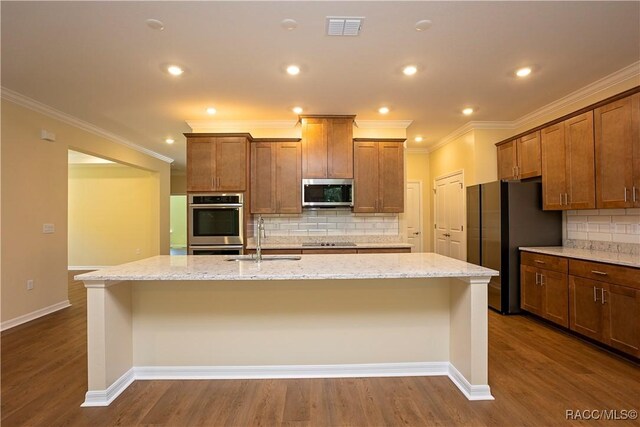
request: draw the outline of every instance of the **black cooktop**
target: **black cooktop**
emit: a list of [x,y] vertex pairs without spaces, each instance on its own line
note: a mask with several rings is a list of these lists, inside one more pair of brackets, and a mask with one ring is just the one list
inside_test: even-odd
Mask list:
[[302,246],[305,247],[353,247],[357,246],[356,243],[352,242],[314,242],[310,243],[303,243]]

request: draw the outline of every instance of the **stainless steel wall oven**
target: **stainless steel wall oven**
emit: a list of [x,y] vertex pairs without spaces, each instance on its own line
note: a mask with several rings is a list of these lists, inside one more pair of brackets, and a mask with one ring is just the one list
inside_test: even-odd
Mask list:
[[189,194],[188,199],[188,224],[189,254],[231,254],[236,253],[241,254],[244,241],[243,224],[243,193],[209,193],[207,194]]

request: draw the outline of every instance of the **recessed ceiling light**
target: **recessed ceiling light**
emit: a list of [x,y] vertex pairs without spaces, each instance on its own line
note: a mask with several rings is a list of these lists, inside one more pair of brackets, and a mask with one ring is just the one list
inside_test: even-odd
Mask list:
[[145,22],[148,27],[155,30],[160,30],[160,31],[164,29],[164,25],[163,22],[156,19],[147,19]]
[[416,31],[424,31],[430,28],[432,24],[432,21],[428,20],[421,20],[417,22],[416,21],[415,27]]
[[389,113],[390,109],[387,107],[382,107],[378,109],[378,112],[381,114],[385,114]]
[[175,76],[179,76],[184,73],[184,69],[177,65],[169,65],[167,68],[167,70],[170,74]]
[[165,142],[168,144],[173,144],[175,142],[174,139],[170,138],[166,138],[168,139],[165,139]]
[[474,109],[469,107],[464,109],[463,108],[462,113],[465,115],[471,115],[474,111]]
[[519,77],[525,77],[531,74],[532,70],[530,67],[525,67],[517,70],[515,74]]
[[413,65],[409,65],[409,66],[404,67],[403,72],[405,75],[410,76],[414,75],[417,71],[417,67]]
[[206,109],[207,114],[211,115],[215,115],[217,111],[215,108],[211,107],[210,107]]
[[287,73],[291,75],[297,75],[300,73],[300,69],[299,66],[295,65],[289,65],[286,69]]
[[297,114],[301,114],[303,111],[302,107],[297,106],[293,108],[292,111]]
[[416,136],[414,139],[415,142],[421,142],[423,141],[423,137],[421,136]]
[[297,23],[294,19],[287,18],[280,22],[282,27],[283,28],[290,31],[296,29],[298,24]]

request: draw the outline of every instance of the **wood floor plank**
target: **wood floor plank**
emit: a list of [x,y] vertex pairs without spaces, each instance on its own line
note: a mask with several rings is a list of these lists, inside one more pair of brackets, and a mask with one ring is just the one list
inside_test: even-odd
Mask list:
[[[528,316],[502,316],[489,311],[489,381],[495,401],[470,402],[446,377],[296,379],[279,380],[136,381],[107,408],[80,408],[87,386],[86,345],[86,293],[83,284],[72,279],[74,273],[69,274],[69,294],[71,307],[9,330],[1,334],[1,423],[2,427],[43,426],[89,426],[93,427],[128,426],[204,427],[281,426],[291,427],[338,426],[524,426],[598,425],[593,422],[572,422],[564,418],[567,409],[640,409],[640,369],[638,365]],[[638,425],[637,421],[616,421],[615,426]]]

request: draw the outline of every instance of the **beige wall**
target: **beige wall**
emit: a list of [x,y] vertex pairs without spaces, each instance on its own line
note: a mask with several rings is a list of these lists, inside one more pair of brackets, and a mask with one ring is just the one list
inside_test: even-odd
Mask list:
[[431,189],[432,187],[430,175],[429,154],[427,153],[407,152],[406,161],[407,181],[422,181],[422,203],[423,207],[422,216],[423,228],[422,232],[423,246],[423,252],[432,252],[432,237],[431,235],[432,225],[430,213],[431,197]]
[[[170,164],[52,118],[2,99],[1,189],[2,201],[1,272],[2,322],[42,310],[67,300],[67,222],[68,148],[156,172],[154,190],[158,195],[158,205],[154,214],[157,219],[151,253],[169,253],[169,208]],[[39,137],[41,128],[56,133],[57,142],[42,141]],[[42,234],[43,223],[54,223],[55,234]],[[29,279],[34,279],[34,290],[27,291],[25,282]]]
[[149,257],[157,253],[158,208],[159,194],[154,190],[156,178],[155,173],[118,164],[85,164],[83,165],[69,165],[68,196],[68,264],[75,267],[106,266],[115,265]]
[[187,191],[187,183],[185,174],[177,174],[171,173],[171,195],[186,195]]

